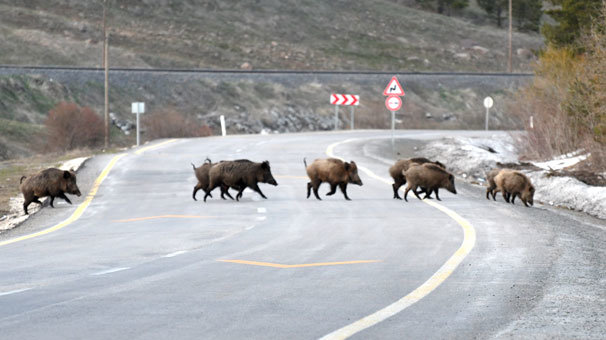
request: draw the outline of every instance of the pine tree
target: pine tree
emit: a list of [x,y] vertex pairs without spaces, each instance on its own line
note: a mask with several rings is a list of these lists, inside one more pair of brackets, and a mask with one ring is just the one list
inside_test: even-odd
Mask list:
[[[542,12],[542,0],[514,0],[512,4],[513,6],[513,19],[517,29],[520,30],[527,30],[538,31]],[[477,0],[478,5],[492,18],[495,20],[498,27],[502,27],[503,23],[506,19],[508,15],[508,0]]]
[[547,11],[547,13],[557,21],[558,25],[543,24],[542,31],[548,42],[558,47],[572,47],[576,49],[582,48],[578,44],[579,37],[585,32],[589,30],[591,21],[600,13],[599,9],[602,4],[602,0],[548,0],[555,5],[560,6],[560,8]]

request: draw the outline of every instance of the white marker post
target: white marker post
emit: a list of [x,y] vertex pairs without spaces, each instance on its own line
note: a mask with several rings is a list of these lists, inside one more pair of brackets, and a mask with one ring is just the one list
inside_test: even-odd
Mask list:
[[335,126],[334,130],[338,130],[338,122],[339,124],[338,115],[338,111],[339,111],[338,109],[339,105],[335,105]]
[[492,98],[489,96],[488,96],[484,99],[483,104],[486,109],[485,124],[485,130],[488,130],[489,110],[492,106],[493,106],[494,102]]
[[224,115],[221,115],[220,118],[220,122],[221,126],[222,136],[226,136],[226,131],[225,120]]
[[354,108],[352,105],[350,108],[350,129],[353,130],[354,130]]
[[530,116],[530,128],[532,129],[534,128],[533,117],[534,116]]
[[136,114],[136,145],[139,146],[140,144],[140,114],[144,113],[145,111],[145,103],[143,102],[132,102],[131,105],[132,113]]

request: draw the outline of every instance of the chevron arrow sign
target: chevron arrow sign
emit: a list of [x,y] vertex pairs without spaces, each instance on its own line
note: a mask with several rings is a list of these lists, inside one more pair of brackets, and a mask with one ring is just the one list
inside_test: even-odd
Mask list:
[[331,104],[336,105],[354,106],[358,106],[359,104],[359,95],[343,94],[331,94],[330,101]]

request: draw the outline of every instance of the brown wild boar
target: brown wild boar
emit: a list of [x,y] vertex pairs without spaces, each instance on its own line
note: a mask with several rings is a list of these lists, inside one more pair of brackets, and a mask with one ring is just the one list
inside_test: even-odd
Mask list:
[[268,161],[258,163],[243,159],[244,160],[226,161],[221,161],[210,168],[209,175],[209,185],[205,192],[204,202],[209,195],[211,191],[220,186],[222,194],[230,188],[234,188],[238,190],[236,197],[236,201],[242,197],[242,192],[248,187],[260,194],[262,198],[267,198],[259,188],[258,183],[267,183],[276,186],[278,185],[271,173],[270,165]]
[[489,199],[489,195],[492,195],[493,200],[496,200],[496,194],[497,192],[495,191],[496,187],[497,187],[494,179],[502,169],[500,168],[497,168],[493,169],[487,174],[486,179],[487,188],[486,191],[486,199]]
[[519,196],[527,208],[528,204],[533,205],[533,198],[535,189],[528,177],[522,173],[518,171],[508,169],[504,169],[495,176],[496,192],[502,192],[504,198],[508,203],[511,197],[511,203],[514,204],[515,198]]
[[400,159],[393,165],[389,168],[389,172],[391,176],[394,180],[394,184],[392,184],[394,195],[393,199],[401,199],[398,193],[399,188],[406,183],[406,179],[404,173],[409,168],[410,164],[414,163],[421,164],[428,163],[432,163],[437,165],[443,168],[446,168],[443,164],[437,161],[433,162],[426,158],[422,157],[416,157],[418,158],[404,159]]
[[322,182],[330,183],[331,189],[327,194],[327,196],[333,195],[336,191],[338,185],[346,200],[350,200],[346,191],[348,183],[356,184],[362,186],[362,182],[358,174],[356,162],[352,161],[348,163],[335,158],[329,158],[327,159],[316,159],[313,163],[308,166],[304,158],[304,163],[308,176],[311,181],[307,183],[307,197],[309,199],[312,187],[315,196],[319,201],[321,199],[318,194],[318,189]]
[[[192,196],[195,201],[196,199],[196,195],[197,191],[201,190],[206,191],[209,185],[209,172],[211,167],[217,163],[212,163],[212,161],[207,157],[204,164],[196,168],[194,164],[191,164],[195,173],[195,175],[198,181],[197,185],[194,188]],[[221,198],[225,199],[224,195],[226,195],[233,200],[233,197],[229,193],[227,189],[226,191],[221,193]],[[212,199],[212,195],[208,195],[211,197]]]
[[407,180],[408,184],[404,194],[404,198],[407,202],[407,195],[410,190],[413,190],[413,192],[417,198],[421,199],[417,192],[417,188],[422,187],[426,189],[426,194],[425,198],[428,198],[431,193],[435,192],[437,200],[441,200],[438,192],[439,188],[444,188],[454,194],[457,194],[454,182],[454,176],[443,168],[435,164],[429,163],[423,164],[412,164],[404,174]]
[[65,193],[74,194],[81,197],[81,193],[76,182],[76,175],[74,171],[66,171],[54,168],[49,168],[29,177],[22,176],[20,182],[20,188],[25,200],[23,206],[25,214],[28,214],[28,205],[33,202],[43,205],[38,199],[46,196],[50,196],[50,206],[53,207],[54,198],[58,197],[63,199],[70,204],[71,202]]

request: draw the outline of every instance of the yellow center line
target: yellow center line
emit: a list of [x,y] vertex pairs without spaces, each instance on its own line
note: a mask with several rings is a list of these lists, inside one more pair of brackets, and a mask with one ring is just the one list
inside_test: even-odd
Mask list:
[[365,260],[351,261],[329,262],[312,263],[304,264],[299,264],[289,265],[273,263],[265,262],[252,261],[242,260],[216,260],[222,262],[234,263],[251,265],[272,267],[279,268],[294,268],[311,267],[326,266],[343,265],[352,264],[371,263],[382,262],[379,260]]
[[161,215],[157,216],[154,216],[135,218],[126,219],[112,220],[112,222],[129,222],[140,221],[156,219],[175,218],[192,219],[197,219],[216,218],[216,216],[208,216],[188,215]]
[[[408,294],[392,304],[361,319],[339,329],[321,338],[321,340],[330,339],[345,339],[363,330],[379,323],[394,315],[399,313],[428,295],[448,278],[471,251],[475,245],[476,239],[476,235],[474,227],[465,219],[452,210],[432,201],[424,200],[421,201],[441,211],[453,219],[460,225],[463,230],[464,237],[461,245],[457,250],[434,274],[421,285]],[[334,154],[334,149],[337,145],[351,142],[359,139],[349,139],[344,141],[331,144],[326,150],[326,154],[330,157],[336,157]],[[378,176],[368,169],[360,166],[358,168],[371,177],[387,184],[392,184],[389,180]]]

